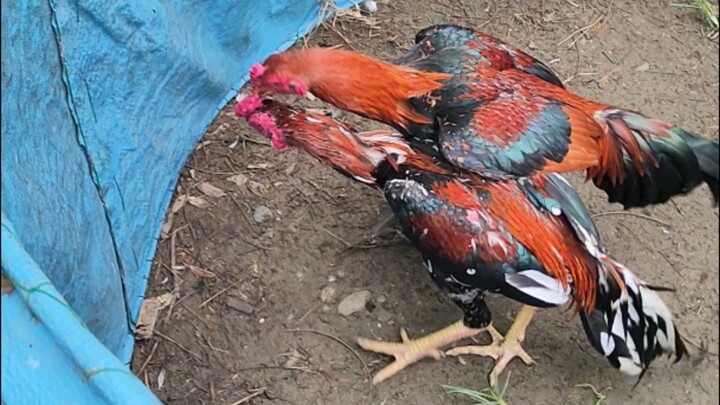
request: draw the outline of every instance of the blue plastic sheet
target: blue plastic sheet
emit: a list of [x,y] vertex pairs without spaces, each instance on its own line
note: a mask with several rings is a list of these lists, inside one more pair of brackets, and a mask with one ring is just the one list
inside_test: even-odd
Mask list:
[[[47,361],[32,356],[57,356],[59,364],[80,365],[79,353],[108,366],[113,354],[121,364],[130,362],[133,344],[132,333],[142,300],[160,228],[182,165],[218,111],[244,84],[249,67],[277,50],[287,48],[316,23],[322,2],[311,0],[124,1],[2,0],[2,241],[2,268],[12,283],[21,283],[23,272],[31,271],[36,282],[46,276],[54,298],[35,308],[19,284],[13,294],[2,294],[2,344],[13,343],[13,352],[2,351],[3,403],[20,403],[22,392],[5,388],[31,376],[40,386],[64,365],[38,372],[29,356],[47,365]],[[67,320],[66,327],[83,338],[71,338],[54,329],[58,324],[42,316]],[[87,371],[81,368],[61,377],[76,380]],[[22,403],[38,403],[35,397],[25,397]],[[350,0],[336,2],[340,7],[350,5]],[[86,403],[79,394],[73,403]],[[53,395],[53,389],[43,390],[45,395]],[[69,303],[70,312],[58,302]],[[75,313],[82,322],[72,323]],[[15,248],[5,250],[10,240]],[[12,324],[12,333],[4,332]]]
[[12,225],[3,213],[2,218],[2,266],[12,280],[12,291],[4,291],[0,299],[2,307],[2,399],[4,404],[95,404],[104,403],[150,405],[160,403],[120,360],[100,343],[23,248]]

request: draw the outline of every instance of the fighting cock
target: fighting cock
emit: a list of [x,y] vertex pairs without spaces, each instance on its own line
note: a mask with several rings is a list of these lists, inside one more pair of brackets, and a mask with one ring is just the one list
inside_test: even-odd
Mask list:
[[[404,233],[421,253],[431,278],[465,312],[462,320],[420,339],[411,340],[402,331],[402,344],[357,339],[364,349],[394,356],[395,361],[375,375],[373,382],[379,383],[424,357],[439,358],[443,355],[475,354],[493,357],[497,362],[490,375],[490,384],[495,384],[498,375],[512,358],[519,357],[527,363],[533,362],[521,346],[527,327],[537,308],[571,306],[579,313],[587,336],[593,347],[607,358],[613,366],[630,375],[641,375],[656,357],[668,352],[678,360],[687,353],[667,307],[653,289],[608,255],[602,246],[594,223],[576,193],[559,174],[539,174],[531,178],[488,181],[475,174],[458,170],[431,147],[416,152],[400,134],[385,130],[358,133],[329,117],[294,108],[273,100],[262,100],[254,94],[244,98],[236,107],[236,114],[271,140],[274,147],[296,146],[343,174],[361,182],[381,189]],[[491,326],[492,317],[484,299],[486,292],[498,293],[524,304],[507,334],[503,337]],[[493,341],[491,345],[458,347],[445,353],[439,351],[442,347],[476,335],[485,330],[491,334]]]
[[312,48],[275,54],[251,68],[251,82],[258,91],[302,95],[310,92],[318,98],[339,108],[393,126],[415,147],[429,142],[453,165],[490,179],[511,179],[545,173],[585,170],[596,186],[604,190],[612,202],[618,202],[627,208],[663,203],[673,196],[687,193],[704,182],[710,187],[716,205],[720,196],[719,144],[694,135],[682,129],[638,113],[585,99],[563,88],[562,83],[548,67],[529,55],[495,38],[456,25],[438,25],[421,30],[416,36],[414,46],[405,54],[388,63],[354,52],[337,49]]

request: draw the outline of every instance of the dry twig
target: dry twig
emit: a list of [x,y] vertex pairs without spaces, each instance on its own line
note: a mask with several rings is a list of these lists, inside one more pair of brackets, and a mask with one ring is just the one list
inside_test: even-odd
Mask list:
[[256,389],[250,394],[231,404],[232,405],[239,405],[247,402],[251,399],[258,396],[264,394],[267,389],[267,387],[262,387]]
[[206,300],[199,305],[199,309],[203,307],[212,301],[219,296],[238,284],[244,280],[240,279],[225,288],[214,294]]
[[592,215],[592,218],[596,218],[605,216],[622,215],[627,215],[632,216],[650,221],[664,226],[668,228],[673,227],[668,223],[648,215],[638,213],[630,211],[605,211],[607,212],[602,212]]
[[362,359],[358,353],[347,343],[341,339],[333,335],[320,331],[312,329],[285,329],[289,332],[299,333],[297,332],[312,333],[326,337],[335,341],[343,346],[351,352],[358,360],[362,364],[364,373],[368,376],[368,371],[366,363]]
[[594,27],[604,21],[604,20],[608,15],[612,4],[612,0],[608,5],[604,12],[595,20],[590,24],[586,26],[580,28],[574,31],[568,36],[557,44],[557,47],[569,41],[572,41],[568,44],[568,48],[574,46],[577,41],[589,31]]
[[179,348],[194,358],[199,361],[202,361],[202,359],[199,355],[188,349],[180,343],[161,332],[156,330],[155,333],[156,334],[164,339],[169,342],[172,343]]

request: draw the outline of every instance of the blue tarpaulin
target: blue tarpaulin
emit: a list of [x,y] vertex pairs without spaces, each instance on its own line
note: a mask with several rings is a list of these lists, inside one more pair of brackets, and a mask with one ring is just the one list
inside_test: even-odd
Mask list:
[[[2,264],[3,278],[2,311],[2,400],[4,404],[61,403],[153,403],[157,401],[127,369],[132,353],[134,324],[142,301],[160,227],[182,165],[216,114],[244,83],[249,66],[276,51],[288,47],[317,22],[322,3],[317,0],[221,0],[213,1],[151,0],[114,1],[2,0]],[[352,1],[337,2],[342,8]]]

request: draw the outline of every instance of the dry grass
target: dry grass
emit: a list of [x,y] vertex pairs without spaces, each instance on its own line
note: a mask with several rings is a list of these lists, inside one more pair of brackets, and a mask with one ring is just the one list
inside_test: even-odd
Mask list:
[[694,4],[679,4],[675,3],[671,6],[683,8],[690,8],[699,10],[709,30],[706,34],[708,38],[713,40],[717,39],[720,26],[718,18],[718,6],[713,4],[708,0],[695,0]]
[[499,389],[488,388],[478,391],[467,388],[458,387],[449,385],[442,385],[447,394],[458,394],[464,396],[473,401],[473,405],[508,405],[504,399],[504,396],[509,382],[510,374],[509,372],[505,382]]

